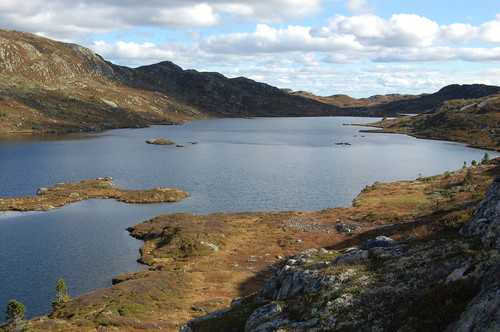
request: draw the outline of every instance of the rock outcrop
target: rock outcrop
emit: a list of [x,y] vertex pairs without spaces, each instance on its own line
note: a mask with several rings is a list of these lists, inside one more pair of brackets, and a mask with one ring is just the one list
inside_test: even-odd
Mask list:
[[292,256],[281,264],[261,292],[248,298],[234,300],[231,307],[190,321],[183,327],[182,331],[204,331],[215,322],[224,321],[224,317],[245,313],[245,332],[292,330],[296,331],[379,330],[394,330],[417,331],[425,330],[448,331],[500,331],[500,259],[498,238],[500,214],[500,176],[490,186],[478,208],[457,234],[425,241],[410,239],[400,242],[384,235],[369,239],[361,245],[340,250],[310,249]]
[[476,236],[480,237],[483,249],[496,250],[497,254],[496,260],[485,274],[480,283],[481,287],[480,293],[470,302],[466,309],[462,314],[458,322],[450,326],[446,331],[500,331],[500,258],[497,253],[500,248],[500,177],[497,177],[489,186],[488,190],[484,198],[479,207],[474,214],[465,224],[460,233],[465,236]]
[[500,175],[491,183],[485,196],[479,207],[474,214],[465,224],[460,233],[465,236],[469,236],[480,235],[484,247],[490,247],[500,249]]

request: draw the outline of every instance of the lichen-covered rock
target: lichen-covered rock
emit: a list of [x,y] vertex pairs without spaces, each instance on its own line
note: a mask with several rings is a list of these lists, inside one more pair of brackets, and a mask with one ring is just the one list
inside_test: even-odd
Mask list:
[[36,193],[36,195],[43,195],[47,193],[48,189],[49,188],[42,187],[38,189]]
[[258,326],[270,321],[274,318],[282,313],[282,307],[278,304],[273,302],[259,308],[255,310],[247,321],[245,327],[245,331],[251,331]]
[[308,281],[317,276],[317,272],[305,270],[296,270],[286,276],[278,293],[275,300],[280,300],[292,298],[297,295],[301,291],[302,291]]
[[462,235],[467,236],[481,235],[482,244],[486,247],[495,247],[500,250],[500,176],[497,176],[493,182],[489,185],[488,190],[478,208],[473,215],[464,225],[460,232]]
[[379,236],[375,238],[367,240],[360,248],[360,249],[367,250],[377,247],[391,247],[397,244],[397,242],[391,238],[386,236]]
[[372,258],[384,258],[399,257],[403,256],[404,252],[403,250],[404,246],[405,245],[394,245],[396,246],[388,247],[374,247],[370,249],[369,250],[369,257]]
[[359,264],[365,261],[369,258],[369,251],[367,250],[353,250],[340,256],[331,264],[336,265],[344,265]]
[[197,324],[201,324],[204,322],[206,322],[221,316],[229,311],[230,311],[230,307],[214,311],[197,318],[195,318],[189,321],[180,328],[179,332],[191,332],[193,331],[191,327],[192,326],[196,326]]

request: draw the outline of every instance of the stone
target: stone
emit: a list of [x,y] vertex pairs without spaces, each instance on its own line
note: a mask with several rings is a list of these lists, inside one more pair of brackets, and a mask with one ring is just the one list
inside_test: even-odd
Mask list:
[[279,278],[278,274],[274,274],[272,277],[267,280],[265,285],[259,296],[263,299],[270,300],[274,300],[278,290],[277,288],[279,283]]
[[337,280],[337,278],[333,275],[327,275],[322,277],[314,279],[313,279],[311,283],[307,284],[304,288],[303,292],[307,294],[314,293],[330,288],[330,286],[335,284]]
[[348,235],[352,235],[356,230],[356,227],[352,225],[347,225],[341,224],[343,225],[339,225],[335,226],[335,227],[339,233],[344,233]]
[[375,237],[377,238],[367,240],[360,248],[366,250],[377,247],[390,247],[395,245],[398,243],[390,237],[382,236]]
[[454,270],[451,274],[447,276],[445,283],[446,284],[459,280],[464,279],[464,275],[466,271],[470,268],[470,263],[467,263],[462,267]]
[[49,188],[42,187],[38,189],[36,193],[36,195],[43,195],[47,193],[48,189]]
[[388,247],[374,247],[370,249],[369,250],[369,257],[372,258],[386,258],[399,257],[403,256],[403,251],[404,245],[394,245],[396,246]]
[[245,332],[251,331],[258,326],[270,321],[274,318],[282,313],[282,307],[278,304],[273,302],[256,309],[252,314],[247,321],[245,325]]
[[484,247],[495,247],[500,250],[500,176],[497,176],[489,186],[487,191],[483,199],[471,218],[466,222],[460,231],[460,234],[464,236],[475,236],[480,235]]
[[219,249],[217,245],[211,243],[207,243],[203,241],[200,241],[200,244],[210,247],[211,249],[217,252]]
[[354,250],[340,256],[332,262],[332,265],[352,265],[361,263],[365,261],[369,258],[369,251],[367,250]]
[[239,305],[243,302],[245,298],[241,297],[240,298],[236,298],[232,300],[230,306],[233,307]]
[[469,304],[457,322],[449,326],[446,330],[448,332],[490,331],[500,331],[500,285],[498,284],[493,287],[491,287],[477,295]]
[[181,328],[179,331],[187,332],[191,332],[192,331],[191,327],[199,324],[203,324],[203,322],[209,321],[213,319],[217,318],[227,313],[231,310],[230,306],[229,308],[225,308],[211,312],[200,317],[196,318],[193,319],[189,321],[183,326]]

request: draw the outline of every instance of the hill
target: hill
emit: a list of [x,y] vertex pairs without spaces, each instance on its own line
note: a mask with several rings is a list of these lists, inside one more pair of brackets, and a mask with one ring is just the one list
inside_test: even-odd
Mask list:
[[169,60],[136,69],[112,64],[90,50],[78,45],[59,42],[27,33],[0,29],[0,133],[43,133],[89,131],[126,127],[142,127],[152,124],[172,124],[207,118],[226,117],[279,116],[394,116],[401,113],[421,113],[435,108],[445,101],[458,98],[480,98],[500,91],[499,87],[480,85],[448,86],[435,93],[416,96],[394,94],[357,99],[344,95],[321,97],[305,92],[295,92],[285,89],[281,89],[245,78],[228,78],[218,73],[184,70]]
[[332,106],[299,96],[293,96],[280,89],[244,78],[229,79],[217,73],[207,73],[190,70],[183,70],[169,61],[136,69],[114,65],[88,49],[78,45],[58,42],[23,32],[0,30],[0,133],[21,132],[57,132],[88,131],[124,127],[142,127],[151,124],[170,124],[212,117],[271,116],[296,115],[343,115],[348,113]]
[[[483,148],[500,151],[500,92],[496,87],[478,86],[472,86],[472,88],[478,88],[486,94],[486,90],[497,93],[478,98],[445,100],[437,107],[417,116],[403,116],[393,119],[388,119],[368,125],[382,128],[381,132],[406,134],[421,138],[446,140],[463,142],[475,147]],[[461,91],[460,95],[467,95],[463,88],[452,86],[444,89],[443,95],[453,89]],[[458,94],[454,93],[450,95],[454,97]]]

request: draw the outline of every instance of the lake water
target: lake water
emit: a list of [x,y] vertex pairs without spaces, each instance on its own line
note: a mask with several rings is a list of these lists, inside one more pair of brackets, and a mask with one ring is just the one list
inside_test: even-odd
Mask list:
[[[350,123],[369,123],[377,119],[338,117],[319,118],[281,118],[225,119],[197,121],[180,126],[155,126],[143,129],[123,129],[91,134],[77,134],[0,140],[0,197],[34,195],[39,187],[112,175],[117,186],[128,189],[172,187],[190,192],[191,196],[177,203],[146,205],[131,205],[109,200],[95,200],[83,201],[47,212],[0,212],[0,311],[5,309],[10,299],[15,299],[27,306],[29,318],[50,312],[57,279],[64,278],[72,297],[110,285],[113,276],[148,268],[136,262],[142,242],[129,237],[126,228],[163,213],[182,211],[192,213],[287,210],[315,211],[331,207],[348,206],[363,187],[377,181],[384,182],[428,176],[461,168],[464,161],[481,160],[486,151],[454,143],[419,139],[400,135],[360,133],[361,127],[343,125]],[[150,138],[166,138],[187,146],[182,148],[144,144]],[[489,152],[491,157],[496,157],[497,153]],[[351,145],[337,145],[346,142]]]

